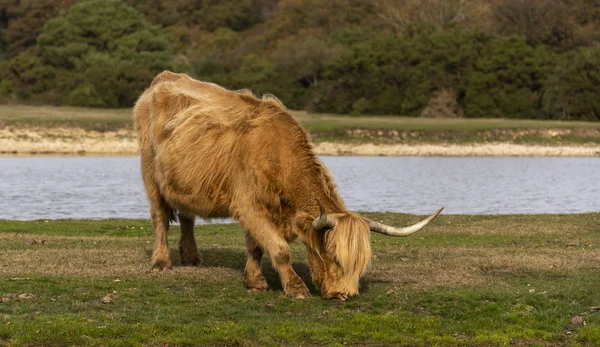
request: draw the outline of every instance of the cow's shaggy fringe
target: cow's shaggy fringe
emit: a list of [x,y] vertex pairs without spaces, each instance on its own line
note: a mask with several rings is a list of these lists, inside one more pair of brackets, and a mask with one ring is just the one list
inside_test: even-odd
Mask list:
[[[344,274],[344,281],[357,281],[362,273],[366,271],[371,259],[370,236],[370,231],[367,223],[362,217],[351,213],[338,217],[336,227],[329,231],[326,236],[328,249],[331,254],[334,254],[336,260],[341,267]],[[359,283],[354,283],[351,287],[357,286]]]

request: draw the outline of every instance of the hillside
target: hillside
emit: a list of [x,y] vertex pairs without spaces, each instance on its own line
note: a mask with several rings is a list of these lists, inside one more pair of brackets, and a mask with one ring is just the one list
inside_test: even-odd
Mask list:
[[399,115],[403,116],[577,120],[597,121],[600,117],[600,44],[600,3],[592,0],[451,0],[442,2],[430,0],[241,0],[210,1],[168,0],[45,0],[16,2],[0,0],[0,102],[101,107],[129,107],[156,74],[164,69],[186,72],[197,78],[218,83],[232,89],[249,88],[258,94],[269,93],[276,95],[290,108],[314,112],[359,115]]

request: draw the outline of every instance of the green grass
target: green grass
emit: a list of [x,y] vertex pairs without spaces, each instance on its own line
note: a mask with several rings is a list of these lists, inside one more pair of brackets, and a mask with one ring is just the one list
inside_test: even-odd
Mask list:
[[107,131],[119,129],[133,129],[131,109],[103,109],[72,107],[38,106],[16,105],[0,105],[0,125],[6,126],[29,127],[43,127],[47,128],[58,127],[78,127],[86,130]]
[[[457,216],[442,215],[427,229],[408,238],[391,238],[376,234],[371,239],[374,254],[370,270],[362,280],[361,295],[345,303],[322,299],[312,284],[313,298],[297,300],[284,297],[276,274],[265,257],[262,268],[273,290],[257,293],[244,289],[242,276],[245,259],[243,233],[236,224],[196,226],[196,236],[203,261],[198,268],[179,267],[176,226],[169,236],[175,269],[164,273],[150,271],[150,262],[153,241],[150,223],[145,220],[118,220],[0,221],[0,294],[4,299],[0,306],[0,345],[317,345],[407,345],[525,345],[530,346],[575,345],[592,346],[600,344],[600,313],[595,307],[599,306],[600,213],[573,215]],[[367,213],[368,217],[397,225],[405,225],[420,219],[411,215],[387,213]],[[292,246],[294,267],[305,281],[310,281],[303,246],[296,242]],[[584,317],[586,325],[571,324],[574,316]],[[105,304],[102,299],[110,294],[111,301]],[[17,296],[32,293],[32,298]]]
[[571,129],[576,128],[600,128],[600,122],[579,122],[536,120],[492,119],[480,119],[466,118],[452,119],[430,118],[407,117],[393,116],[352,116],[325,114],[308,114],[304,112],[297,112],[295,115],[307,129],[315,131],[330,131],[340,129],[352,128],[375,129],[415,130],[428,131],[442,130],[477,131],[482,131],[496,129],[528,129],[551,128]]

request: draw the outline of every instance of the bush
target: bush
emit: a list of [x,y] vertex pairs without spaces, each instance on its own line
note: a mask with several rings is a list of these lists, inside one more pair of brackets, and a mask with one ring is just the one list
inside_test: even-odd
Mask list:
[[29,99],[36,94],[40,94],[51,89],[55,86],[54,79],[56,75],[55,71],[50,66],[44,65],[38,55],[38,51],[34,47],[22,52],[9,62],[7,76],[11,80],[12,92],[18,98],[25,99]]
[[88,83],[85,83],[72,91],[69,95],[67,99],[67,103],[72,106],[77,106],[100,107],[105,107],[106,105],[102,98],[100,96],[95,89],[94,86]]
[[527,44],[525,38],[518,36],[514,36],[507,39],[496,40],[487,45],[478,58],[467,72],[461,84],[461,88],[465,93],[462,103],[466,117],[521,118],[541,118],[541,89],[556,62],[555,57],[545,46],[532,47]]
[[253,91],[260,95],[274,92],[272,86],[271,82],[274,77],[274,69],[272,64],[266,59],[253,54],[244,57],[240,67],[231,77],[231,86],[235,89],[244,89],[251,85]]
[[572,120],[587,120],[596,121],[600,120],[600,46],[592,48],[582,48],[572,53],[565,55],[556,71],[549,79],[545,87],[543,102],[543,107],[546,117],[551,119]]

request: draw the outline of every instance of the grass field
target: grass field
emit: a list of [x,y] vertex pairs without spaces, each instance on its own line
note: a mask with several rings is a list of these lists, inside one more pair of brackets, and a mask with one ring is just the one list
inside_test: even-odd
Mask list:
[[386,116],[352,116],[325,114],[309,114],[302,112],[296,112],[295,115],[301,122],[303,126],[314,131],[328,131],[347,128],[384,129],[433,131],[446,130],[473,131],[482,131],[494,129],[528,129],[551,128],[573,129],[574,128],[600,128],[600,122],[578,122],[535,120],[498,119],[448,118],[429,118]]
[[8,126],[27,127],[77,127],[88,130],[94,130],[103,131],[121,129],[133,129],[131,109],[103,109],[68,107],[40,106],[12,105],[0,105],[0,125]]
[[[276,273],[265,258],[263,267],[272,290],[258,293],[248,292],[243,285],[244,248],[243,234],[237,225],[197,225],[196,235],[203,261],[198,268],[178,267],[177,232],[170,233],[174,270],[164,273],[149,271],[153,240],[149,222],[144,220],[118,220],[0,221],[0,345],[273,345],[411,345],[500,345],[507,344],[531,346],[570,345],[595,346],[600,343],[600,213],[574,215],[458,216],[442,215],[425,230],[408,238],[372,237],[373,257],[369,271],[362,281],[361,295],[345,303],[322,299],[314,288],[312,299],[294,300],[284,296]],[[397,225],[404,225],[419,220],[417,216],[387,213],[370,213],[369,217]],[[304,280],[309,281],[303,246],[295,242],[293,249],[294,266]]]

